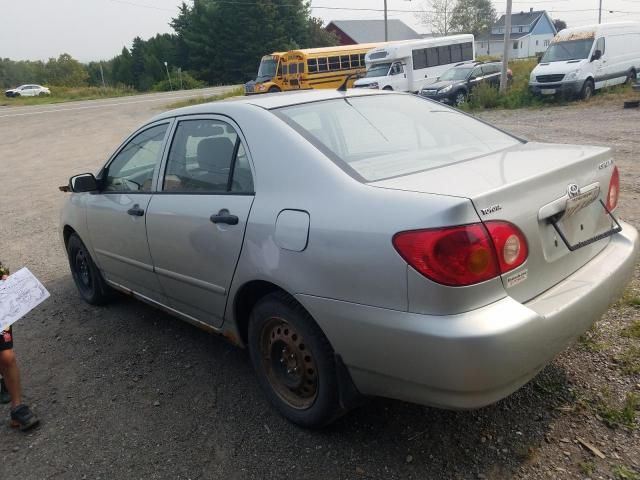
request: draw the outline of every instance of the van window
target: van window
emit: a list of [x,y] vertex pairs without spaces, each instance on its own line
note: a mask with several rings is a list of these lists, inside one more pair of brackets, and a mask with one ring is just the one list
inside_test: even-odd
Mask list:
[[462,61],[462,47],[459,43],[455,45],[451,45],[450,47],[451,57],[451,62],[453,63],[457,63]]
[[413,63],[413,69],[416,70],[425,68],[428,66],[426,54],[426,49],[417,49],[412,51]]
[[601,55],[604,55],[605,53],[605,39],[606,38],[602,37],[598,39],[596,43],[594,52],[595,54],[595,50],[599,50],[601,51]]
[[427,65],[430,67],[437,66],[441,64],[439,61],[438,52],[437,46],[432,48],[425,49],[427,50]]
[[451,63],[451,57],[449,49],[449,48],[448,44],[447,46],[437,47],[439,60],[439,64],[441,65]]

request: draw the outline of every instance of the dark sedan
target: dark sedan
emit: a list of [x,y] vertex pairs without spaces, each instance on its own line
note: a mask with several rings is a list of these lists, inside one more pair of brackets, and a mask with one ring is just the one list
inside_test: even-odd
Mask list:
[[[501,64],[497,62],[489,63],[485,63],[474,62],[460,64],[448,70],[434,83],[427,85],[420,91],[420,95],[447,104],[458,106],[466,101],[469,95],[475,87],[483,83],[496,87],[500,85]],[[508,72],[509,77],[511,72]]]

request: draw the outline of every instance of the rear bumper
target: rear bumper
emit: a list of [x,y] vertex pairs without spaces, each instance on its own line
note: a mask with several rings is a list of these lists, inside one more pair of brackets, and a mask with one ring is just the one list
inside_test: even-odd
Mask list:
[[533,82],[529,84],[530,91],[535,95],[553,95],[549,93],[545,93],[553,90],[555,95],[556,94],[571,96],[577,95],[581,92],[584,82],[582,81],[569,81],[571,82],[541,83]]
[[478,408],[495,402],[509,395],[527,382],[571,342],[588,329],[620,294],[632,275],[638,250],[638,235],[634,228],[622,222],[623,231],[612,238],[608,246],[597,256],[575,273],[546,292],[524,305],[508,296],[492,304],[466,313],[448,316],[430,316],[390,310],[305,295],[296,297],[310,311],[348,367],[357,388],[363,394],[381,396],[452,409]]

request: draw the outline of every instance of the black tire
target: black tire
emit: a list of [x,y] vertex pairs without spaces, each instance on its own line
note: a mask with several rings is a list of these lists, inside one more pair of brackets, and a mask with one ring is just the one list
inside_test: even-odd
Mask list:
[[590,100],[593,95],[594,95],[595,89],[594,83],[593,80],[589,79],[587,80],[586,80],[582,88],[580,95],[581,99],[586,101]]
[[634,70],[630,70],[627,75],[627,78],[625,84],[630,85],[632,85],[636,82],[637,78],[637,72]]
[[289,421],[306,428],[317,428],[328,424],[345,412],[340,406],[335,354],[328,340],[310,315],[293,299],[284,293],[274,293],[266,296],[257,303],[250,316],[248,338],[248,345],[252,363],[261,387],[271,403]]
[[457,91],[459,92],[456,92],[453,98],[453,102],[455,106],[459,106],[466,102],[467,100],[467,96],[465,91],[461,90]]
[[281,89],[279,87],[275,86],[271,86],[268,91],[268,93],[276,93],[281,92]]
[[14,92],[13,97],[19,97],[22,95],[19,93],[15,93]]
[[72,275],[77,288],[82,298],[88,303],[94,305],[102,305],[108,302],[111,298],[111,290],[104,280],[99,270],[93,261],[88,251],[81,240],[78,235],[74,233],[69,238],[67,245],[67,252]]

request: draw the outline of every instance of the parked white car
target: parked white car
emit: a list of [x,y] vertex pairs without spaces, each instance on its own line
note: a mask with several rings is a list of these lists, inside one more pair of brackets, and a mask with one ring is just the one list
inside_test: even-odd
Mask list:
[[640,69],[640,22],[622,22],[616,23],[579,27],[562,30],[556,35],[536,68],[532,71],[529,83],[532,93],[540,95],[566,94],[579,96],[584,99],[590,98],[597,89],[634,81]]
[[32,96],[51,95],[49,88],[40,85],[32,84],[27,84],[29,85],[24,85],[11,89],[5,91],[5,96],[10,97],[18,97],[23,96],[25,97]]

